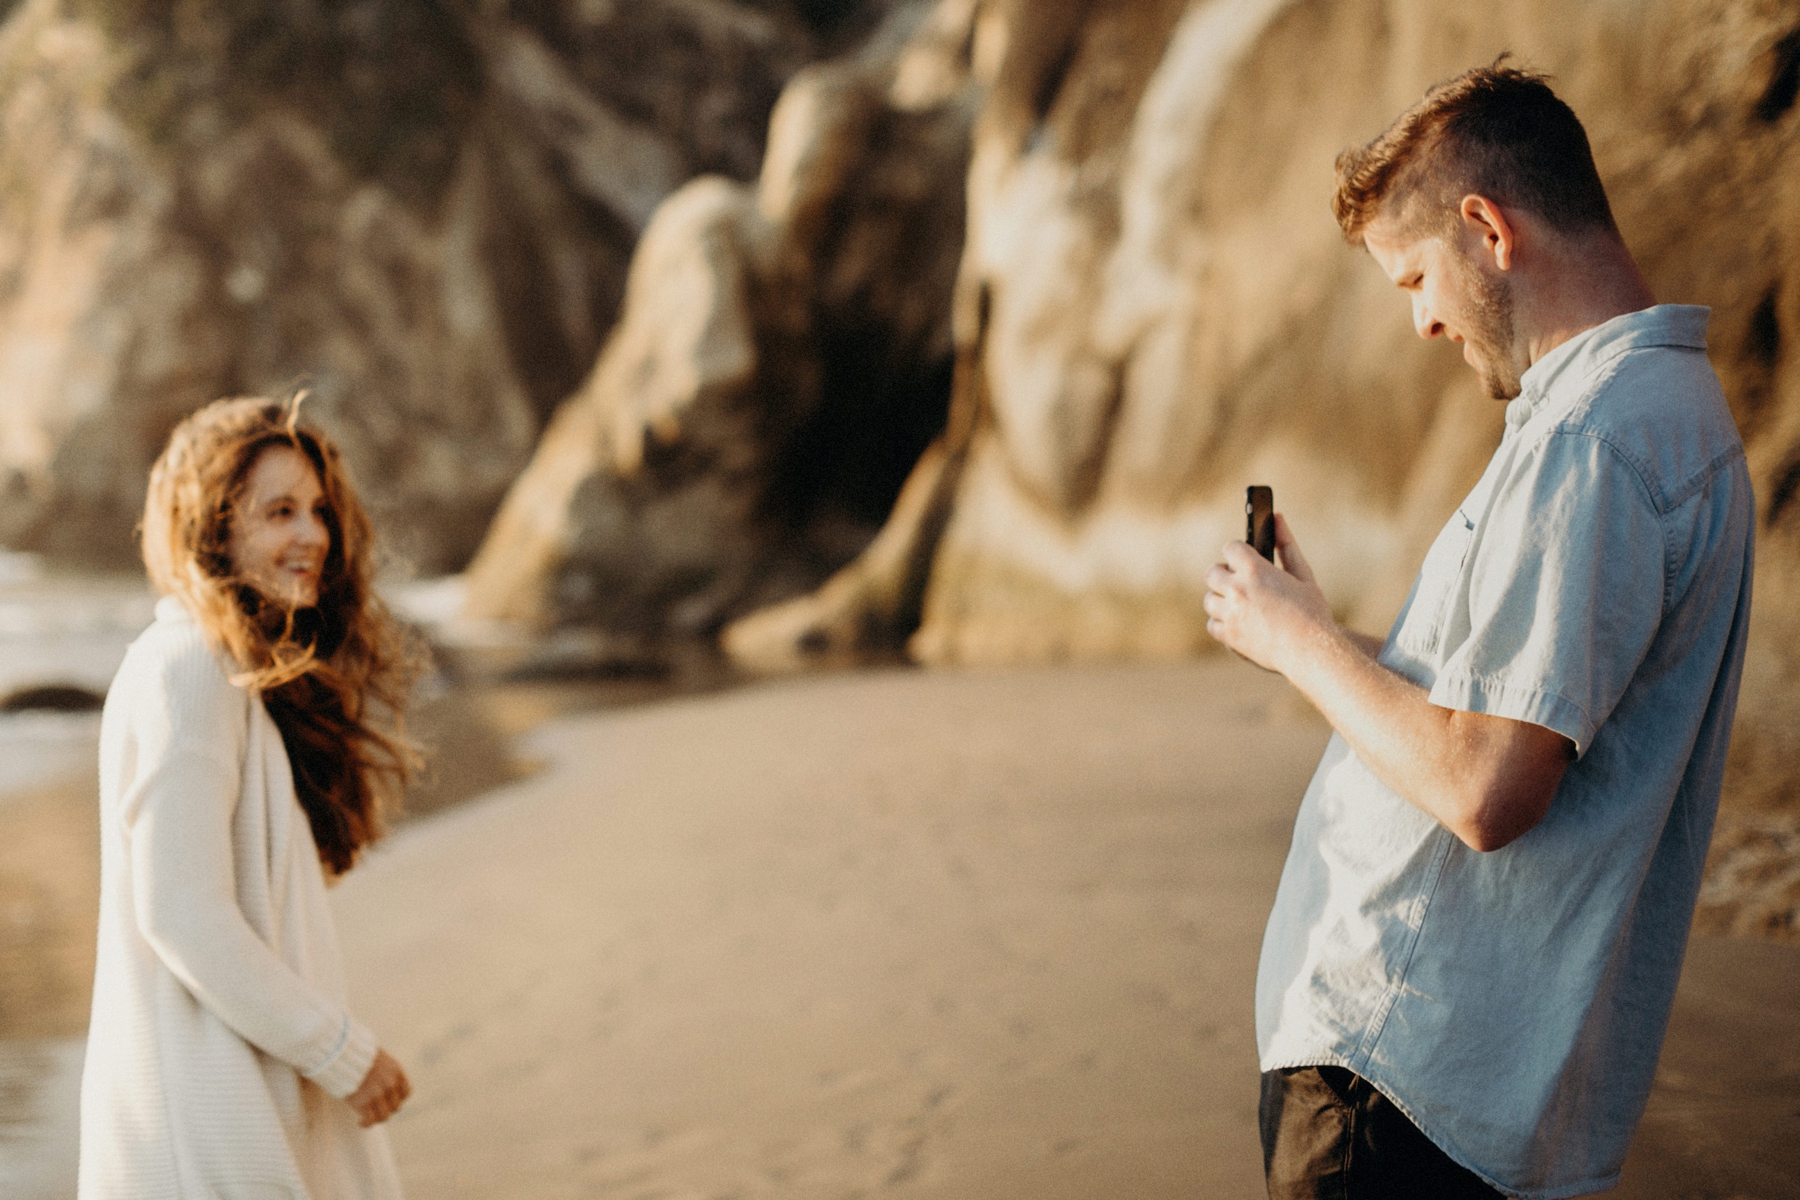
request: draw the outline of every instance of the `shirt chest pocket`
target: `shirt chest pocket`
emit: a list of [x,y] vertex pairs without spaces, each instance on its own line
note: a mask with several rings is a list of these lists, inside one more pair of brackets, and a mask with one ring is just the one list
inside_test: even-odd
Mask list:
[[1474,526],[1460,508],[1451,517],[1430,548],[1422,566],[1413,600],[1396,640],[1415,654],[1429,654],[1439,647],[1448,618],[1450,605],[1460,590],[1459,585],[1473,538]]

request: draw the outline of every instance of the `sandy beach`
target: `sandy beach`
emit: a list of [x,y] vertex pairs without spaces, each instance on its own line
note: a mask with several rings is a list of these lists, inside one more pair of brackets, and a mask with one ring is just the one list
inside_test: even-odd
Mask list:
[[[357,1009],[410,1069],[416,1096],[390,1126],[410,1195],[443,1199],[928,1197],[961,1200],[1260,1196],[1251,987],[1260,936],[1301,791],[1328,732],[1278,679],[1218,658],[1180,665],[942,673],[901,670],[810,677],[549,720],[517,738],[513,753],[543,764],[532,776],[406,824],[333,892]],[[1796,1195],[1800,1150],[1791,1134],[1800,1108],[1800,950],[1773,942],[1696,937],[1655,1094],[1618,1196],[1646,1200],[1775,1200]],[[20,1200],[72,1196],[72,1031],[39,1021],[23,1046],[39,1061],[37,1142],[0,1139]]]
[[411,1187],[427,1196],[843,1196],[878,1193],[975,1196],[1245,1195],[1257,1182],[1248,981],[1288,818],[1325,731],[1287,717],[1281,689],[1251,672],[1145,669],[940,676],[906,672],[805,680],[547,727],[530,743],[553,767],[532,781],[408,832],[337,891],[350,968],[365,984],[364,1010],[417,1072],[419,1097],[393,1129]]
[[[937,674],[902,671],[798,680],[545,726],[527,744],[550,765],[536,778],[406,831],[340,887],[335,898],[363,1011],[413,1070],[419,1093],[392,1129],[412,1194],[437,1197],[1135,1197],[1249,1197],[1261,1194],[1250,990],[1259,940],[1300,792],[1327,733],[1275,678],[1219,660],[1178,666]],[[1709,940],[1697,943],[1659,1090],[1621,1196],[1763,1198],[1792,1195],[1800,1160],[1786,1131],[1800,1105],[1800,1043],[1791,1020],[1800,956],[1787,946]]]

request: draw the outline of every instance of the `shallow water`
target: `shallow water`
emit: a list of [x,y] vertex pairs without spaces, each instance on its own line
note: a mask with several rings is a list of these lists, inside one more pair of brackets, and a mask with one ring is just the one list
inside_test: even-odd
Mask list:
[[[103,696],[131,641],[153,618],[154,598],[141,575],[62,574],[45,571],[29,556],[0,551],[0,701],[27,688],[61,685]],[[91,763],[98,726],[98,713],[0,712],[0,798],[68,776]]]
[[0,697],[23,687],[51,683],[70,684],[103,693],[129,643],[153,618],[154,597],[141,574],[71,574],[41,570],[26,556],[8,554],[0,565]]

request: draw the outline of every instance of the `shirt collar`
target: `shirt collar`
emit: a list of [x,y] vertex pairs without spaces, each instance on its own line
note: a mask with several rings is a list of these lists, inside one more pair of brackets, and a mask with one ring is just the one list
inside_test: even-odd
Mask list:
[[1670,346],[1705,350],[1710,308],[1690,305],[1659,305],[1612,318],[1565,341],[1532,365],[1521,377],[1521,393],[1508,404],[1505,420],[1509,430],[1519,428],[1544,407],[1550,397],[1585,379],[1601,366],[1629,350],[1654,346]]

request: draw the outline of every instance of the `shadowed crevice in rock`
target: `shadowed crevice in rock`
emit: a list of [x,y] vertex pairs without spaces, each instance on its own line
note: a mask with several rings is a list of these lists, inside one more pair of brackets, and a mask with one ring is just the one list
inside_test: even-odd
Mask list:
[[1736,417],[1741,432],[1746,438],[1753,437],[1771,414],[1772,407],[1777,400],[1776,390],[1782,352],[1781,295],[1782,283],[1778,280],[1771,285],[1748,316],[1741,339],[1741,351],[1736,355],[1738,374],[1732,393]]
[[548,627],[582,624],[612,636],[617,654],[637,656],[659,640],[708,637],[735,615],[810,589],[859,552],[872,539],[919,454],[943,426],[950,371],[949,301],[963,239],[962,191],[974,97],[966,62],[968,11],[947,21],[921,4],[901,9],[860,53],[804,70],[789,84],[771,119],[768,154],[754,190],[712,176],[689,183],[658,210],[634,256],[621,322],[579,393],[557,414],[530,467],[514,487],[470,572],[469,614]]
[[888,516],[902,485],[926,447],[942,430],[948,403],[952,365],[950,359],[897,361],[887,330],[865,325],[841,329],[821,321],[822,403],[790,440],[771,481],[769,499],[771,514],[800,529],[817,522],[840,522],[856,543],[849,553],[856,553]]
[[898,658],[918,627],[936,552],[952,514],[952,505],[978,429],[990,416],[981,364],[992,299],[984,288],[977,293],[972,341],[957,353],[952,377],[949,410],[943,434],[929,445],[907,476],[885,525],[864,551],[813,592],[745,615],[721,630],[720,643],[732,663],[756,672],[773,673]]
[[1793,106],[1800,91],[1800,27],[1783,36],[1770,51],[1773,67],[1769,84],[1755,108],[1756,117],[1765,123],[1773,123],[1781,119]]
[[1745,357],[1755,365],[1771,371],[1779,364],[1781,350],[1781,329],[1778,315],[1779,283],[1770,288],[1757,305],[1751,316]]
[[1800,491],[1800,455],[1779,466],[1773,476],[1765,523],[1770,528],[1775,527],[1782,519]]
[[942,431],[949,402],[953,360],[947,326],[949,284],[962,241],[962,207],[955,200],[966,171],[962,129],[935,110],[919,113],[882,107],[867,118],[862,135],[869,153],[822,210],[813,254],[815,291],[810,308],[811,344],[819,366],[817,406],[790,435],[775,462],[767,500],[769,514],[799,530],[823,522],[854,535],[822,550],[834,568],[862,548],[887,517],[905,479],[929,443]]
[[1048,116],[1059,94],[1080,49],[1080,44],[1074,37],[1068,37],[1049,60],[1045,69],[1041,72],[1031,102],[1030,111],[1034,119],[1034,125],[1040,127]]

